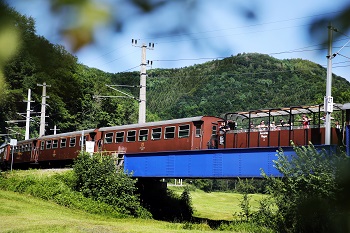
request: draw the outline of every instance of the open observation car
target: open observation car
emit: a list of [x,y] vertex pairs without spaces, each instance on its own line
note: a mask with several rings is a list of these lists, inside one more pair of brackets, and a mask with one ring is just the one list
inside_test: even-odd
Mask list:
[[[225,113],[225,121],[222,125],[218,139],[219,148],[239,148],[262,147],[272,147],[291,146],[291,141],[296,145],[308,145],[310,141],[313,145],[320,145],[325,143],[325,127],[324,105],[310,105],[296,106],[285,108],[276,108],[256,110],[241,112]],[[334,104],[331,120],[331,144],[343,144],[345,123],[345,113],[342,104]]]

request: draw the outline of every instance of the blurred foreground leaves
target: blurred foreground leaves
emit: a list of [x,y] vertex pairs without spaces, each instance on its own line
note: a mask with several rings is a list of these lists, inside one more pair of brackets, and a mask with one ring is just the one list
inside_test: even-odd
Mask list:
[[14,24],[10,15],[6,8],[3,6],[1,0],[0,2],[0,23],[1,21],[0,28],[0,100],[3,96],[6,88],[4,75],[3,70],[5,64],[16,52],[19,47],[20,43],[19,37],[19,33],[16,27],[16,24]]

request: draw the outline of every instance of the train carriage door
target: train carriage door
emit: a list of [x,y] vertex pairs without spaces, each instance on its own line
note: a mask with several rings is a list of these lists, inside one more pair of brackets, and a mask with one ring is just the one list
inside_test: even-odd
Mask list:
[[203,130],[202,125],[203,127],[203,121],[195,121],[194,123],[193,121],[194,128],[193,126],[192,138],[192,142],[191,149],[193,150],[200,149],[204,149],[202,148],[203,140]]
[[34,140],[32,143],[31,150],[31,155],[30,162],[32,162],[37,163],[38,161],[39,153],[39,149],[38,140]]

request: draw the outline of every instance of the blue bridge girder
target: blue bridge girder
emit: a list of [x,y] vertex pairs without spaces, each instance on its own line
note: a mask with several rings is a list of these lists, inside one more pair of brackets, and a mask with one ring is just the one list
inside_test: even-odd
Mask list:
[[[253,148],[231,149],[192,150],[188,151],[176,151],[133,154],[126,154],[124,157],[124,171],[131,173],[133,177],[152,178],[238,178],[262,178],[262,170],[269,176],[279,177],[283,175],[274,167],[274,160],[277,160],[278,147],[270,147],[268,148]],[[315,146],[318,151],[324,149],[329,152],[337,150],[335,145],[322,145],[320,146]],[[282,147],[285,155],[290,156],[295,155],[294,147]]]

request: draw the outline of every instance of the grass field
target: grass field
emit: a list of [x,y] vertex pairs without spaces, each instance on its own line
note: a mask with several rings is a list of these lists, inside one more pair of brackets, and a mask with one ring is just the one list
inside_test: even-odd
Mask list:
[[[90,232],[94,233],[107,232],[148,232],[152,233],[161,232],[189,232],[184,229],[184,224],[163,222],[153,220],[131,219],[116,219],[103,217],[96,215],[88,214],[81,211],[69,209],[50,202],[43,201],[32,197],[6,191],[0,190],[0,232]],[[207,225],[197,226],[204,230],[191,230],[191,232],[212,232]]]
[[[131,218],[125,219],[120,219],[92,214],[80,210],[67,208],[54,203],[50,201],[45,201],[26,194],[20,194],[8,191],[0,190],[0,232],[103,232],[150,232],[154,233],[161,232],[189,232],[213,232],[206,220],[203,224],[183,223],[173,223],[160,221]],[[195,191],[191,191],[192,203],[195,210],[194,217],[211,220],[234,220],[234,214],[241,211],[240,202],[242,195],[233,193],[226,193],[218,192],[206,193],[198,189]],[[11,174],[20,177],[22,176],[27,177],[34,174],[36,177],[49,176],[57,171],[19,171]],[[257,229],[245,224],[240,224],[236,232],[257,232]],[[259,199],[264,195],[251,195],[251,201],[252,209],[257,208]],[[184,187],[171,187],[176,193],[181,194]]]
[[[215,220],[235,220],[234,214],[242,211],[240,207],[240,202],[242,198],[242,194],[234,193],[215,192],[207,193],[198,189],[195,191],[190,191],[192,199],[192,203],[195,211],[194,214],[195,217],[210,219]],[[250,201],[252,210],[257,210],[259,205],[259,201],[265,196],[261,194],[250,194],[251,199]],[[170,187],[170,189],[181,195],[183,188],[175,187]]]

